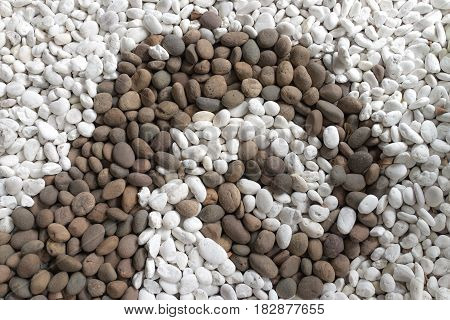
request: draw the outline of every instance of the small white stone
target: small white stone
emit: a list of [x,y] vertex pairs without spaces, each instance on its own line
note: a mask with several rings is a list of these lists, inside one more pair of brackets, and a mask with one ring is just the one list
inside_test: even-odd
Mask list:
[[147,250],[152,258],[156,258],[159,252],[161,245],[161,236],[160,234],[156,234],[151,237],[151,239],[147,242],[146,246]]
[[203,183],[200,179],[199,177],[193,176],[189,176],[185,179],[185,183],[188,185],[189,189],[198,201],[201,202],[205,201],[207,194],[206,189]]
[[162,243],[160,247],[159,252],[160,256],[163,257],[164,260],[168,262],[174,262],[176,258],[176,254],[177,252],[174,240],[170,237]]
[[257,18],[254,26],[255,30],[259,33],[261,30],[266,29],[271,29],[275,28],[275,22],[273,17],[269,13],[265,12],[261,14],[260,14],[258,18]]
[[338,230],[344,235],[350,233],[356,221],[356,213],[352,208],[348,207],[343,207],[340,211],[338,216],[337,223]]
[[252,288],[249,286],[245,284],[241,283],[236,286],[236,294],[238,299],[243,299],[248,298],[252,296]]
[[435,125],[432,121],[428,120],[425,120],[422,124],[420,129],[420,133],[422,137],[426,143],[430,143],[434,141],[437,137],[437,130]]
[[442,189],[436,186],[431,186],[431,187],[427,189],[424,193],[426,204],[430,206],[431,207],[438,207],[444,200],[443,193]]
[[37,127],[38,127],[39,133],[45,140],[53,141],[54,140],[58,137],[58,132],[54,127],[47,123],[42,121],[40,121],[36,123]]
[[277,244],[280,249],[285,249],[289,246],[292,236],[292,230],[290,226],[286,224],[282,224],[278,229],[276,233],[276,240]]
[[70,108],[70,104],[68,100],[64,98],[61,98],[49,104],[49,110],[54,114],[59,116],[66,115],[68,112]]
[[398,209],[402,206],[403,202],[402,195],[399,189],[394,187],[389,191],[388,197],[389,203],[393,208]]
[[0,232],[9,233],[11,233],[14,228],[14,224],[12,218],[8,216],[1,219],[0,220]]
[[311,205],[308,212],[310,218],[314,221],[319,223],[325,221],[328,217],[330,213],[329,209],[325,207],[323,207],[319,205]]
[[236,184],[237,187],[242,194],[249,195],[255,195],[261,188],[260,184],[252,180],[246,179],[240,179]]
[[373,296],[375,293],[375,288],[373,284],[369,281],[361,279],[356,287],[356,294],[361,297],[365,298],[369,298]]
[[180,222],[180,216],[178,213],[178,212],[172,210],[165,213],[162,219],[162,225],[167,229],[172,229],[178,226]]
[[403,164],[393,164],[388,167],[387,167],[385,171],[385,175],[389,178],[395,181],[397,181],[406,176],[407,172],[407,169],[405,165]]
[[236,270],[236,268],[234,264],[230,259],[226,259],[223,263],[218,266],[217,270],[225,277],[231,276]]
[[142,22],[144,27],[149,33],[154,34],[162,34],[160,33],[164,30],[163,29],[161,24],[155,15],[151,14],[146,14],[143,18]]
[[180,282],[179,287],[179,293],[181,294],[185,294],[193,292],[193,291],[199,287],[199,284],[197,279],[195,275],[193,274],[189,274],[191,275],[187,275],[183,276]]
[[203,238],[205,239],[200,240],[198,244],[198,249],[200,254],[204,259],[210,263],[215,265],[219,265],[225,262],[228,258],[226,251],[219,245],[214,241],[208,238]]
[[447,54],[441,58],[440,63],[441,70],[445,72],[446,73],[450,73],[450,54]]
[[23,183],[22,179],[18,178],[20,177],[12,177],[6,178],[4,183],[5,185],[5,189],[7,193],[11,195],[15,195],[20,191],[21,191]]
[[264,103],[264,105],[265,113],[270,116],[277,116],[280,111],[280,107],[278,104],[278,103],[272,101],[268,101]]
[[318,223],[309,219],[305,218],[304,218],[299,222],[299,226],[301,230],[305,233],[311,238],[319,238],[324,235],[324,230],[322,226]]
[[378,199],[376,196],[372,195],[367,195],[360,203],[358,206],[358,211],[363,214],[368,214],[374,211],[376,208],[378,204]]
[[78,122],[77,128],[78,132],[83,136],[88,138],[92,136],[95,129],[95,125],[92,123],[88,123],[83,121],[79,123]]
[[159,45],[151,46],[150,46],[148,50],[150,57],[151,57],[156,60],[167,60],[169,59],[169,55],[167,51],[160,45],[158,44]]
[[163,263],[157,267],[157,274],[159,275],[161,279],[170,283],[176,284],[177,283],[181,280],[182,274],[180,270],[176,267],[167,263]]
[[381,276],[380,281],[380,288],[385,292],[389,293],[394,291],[395,289],[396,284],[394,279],[391,274],[387,273],[385,273]]
[[153,192],[149,198],[148,201],[148,205],[154,210],[159,211],[163,210],[167,203],[167,194],[165,193],[157,193]]
[[276,138],[271,144],[271,149],[274,155],[279,157],[284,158],[289,152],[289,146],[285,139],[280,138]]
[[43,99],[41,95],[40,95],[34,91],[30,90],[27,90],[22,94],[21,99],[21,104],[26,107],[34,109],[40,107],[43,103]]
[[329,126],[324,129],[323,134],[323,141],[326,147],[330,149],[332,149],[336,148],[339,144],[339,134],[337,128],[334,126]]
[[256,206],[260,212],[264,213],[268,213],[271,209],[273,204],[273,198],[270,192],[266,189],[260,189],[256,194]]

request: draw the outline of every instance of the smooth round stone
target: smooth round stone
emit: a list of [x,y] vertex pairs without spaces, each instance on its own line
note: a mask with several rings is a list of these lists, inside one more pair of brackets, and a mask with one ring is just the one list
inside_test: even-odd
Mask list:
[[261,95],[265,100],[270,101],[275,101],[279,99],[280,97],[280,93],[281,89],[278,86],[274,85],[270,85],[268,86],[267,86],[262,89]]
[[275,235],[274,233],[267,230],[261,230],[263,231],[259,232],[253,245],[254,252],[262,254],[269,252],[273,247],[275,243]]
[[198,97],[196,100],[196,104],[199,109],[202,110],[212,112],[218,112],[221,108],[221,101],[217,99],[215,99],[204,97]]
[[250,234],[244,227],[241,220],[237,219],[234,215],[229,214],[222,217],[222,224],[223,230],[229,238],[230,238],[235,242],[239,244],[246,244],[250,242],[251,238]]
[[271,209],[273,205],[273,198],[270,192],[266,189],[261,189],[257,192],[256,197],[256,205],[257,209],[263,213],[268,213]]
[[135,155],[130,145],[124,142],[119,142],[119,143],[115,145],[113,151],[112,156],[114,161],[119,165],[124,168],[131,168],[134,163],[135,159]]
[[337,103],[338,108],[342,110],[343,112],[347,114],[351,114],[355,113],[356,114],[360,112],[362,108],[362,104],[356,99],[350,96],[346,96],[339,100],[338,105]]
[[297,288],[297,285],[295,281],[291,278],[287,278],[280,280],[276,287],[276,291],[278,295],[281,299],[289,299],[295,296]]
[[393,208],[398,209],[402,206],[403,202],[402,194],[400,190],[399,189],[394,187],[389,191],[388,198],[389,203]]
[[348,191],[360,191],[364,189],[366,185],[365,180],[363,175],[359,174],[347,174],[346,177],[345,183],[343,184],[343,188]]
[[319,89],[319,93],[321,98],[329,102],[334,103],[339,100],[342,96],[342,91],[341,87],[335,84],[328,84]]
[[368,298],[372,297],[375,293],[375,288],[372,282],[365,280],[360,280],[356,288],[356,294],[361,297],[366,298]]
[[244,44],[248,41],[249,37],[247,33],[241,32],[226,32],[220,39],[221,44],[227,47],[235,47],[240,46]]
[[217,28],[220,27],[221,23],[221,19],[215,12],[211,11],[207,11],[200,17],[199,22],[201,23],[202,27],[212,30]]
[[370,166],[373,162],[373,158],[370,154],[366,152],[359,151],[354,153],[348,158],[348,166],[350,170],[354,173],[360,174],[365,172]]
[[316,222],[321,222],[325,221],[328,217],[330,213],[329,209],[321,206],[319,205],[311,205],[309,209],[309,215],[312,220]]
[[344,119],[344,114],[341,109],[340,109],[336,106],[333,104],[323,100],[319,100],[316,105],[316,107],[322,114],[326,119],[334,123],[341,123]]
[[306,119],[305,126],[305,128],[307,132],[310,136],[316,136],[320,133],[322,129],[323,119],[322,113],[318,110],[312,110],[308,115]]
[[276,241],[280,249],[284,249],[288,248],[292,238],[292,230],[290,226],[286,224],[282,224],[277,231],[276,236]]
[[334,234],[329,234],[323,243],[323,255],[329,258],[336,258],[344,249],[344,243],[343,238]]
[[162,44],[163,48],[166,49],[169,54],[173,56],[179,56],[183,53],[185,49],[185,45],[183,41],[180,37],[177,36],[172,34],[167,34],[164,38],[161,44]]
[[[263,26],[266,27],[262,30],[259,30],[259,32],[257,38],[257,42],[259,46],[260,47],[265,49],[273,47],[277,41],[279,36],[277,31],[269,26]],[[267,16],[263,16],[262,19],[258,19],[260,26],[267,18]]]
[[395,290],[396,284],[394,279],[391,274],[387,273],[386,273],[382,275],[380,279],[380,289],[387,293],[392,292]]
[[245,98],[243,94],[238,90],[229,90],[231,91],[226,92],[224,96],[222,98],[222,104],[226,107],[228,108],[232,108],[237,106],[243,102]]
[[372,195],[368,195],[359,203],[358,207],[358,211],[363,214],[368,214],[372,212],[375,210],[378,204],[378,199],[376,196]]
[[[240,179],[236,184],[237,187],[242,194],[244,194],[249,195],[247,194],[253,195],[257,193],[261,188],[260,184],[254,181],[247,179]],[[221,189],[219,189],[219,199],[220,197],[220,193]],[[223,184],[221,187],[222,188]]]
[[252,253],[249,257],[249,261],[250,265],[257,273],[263,277],[274,278],[278,275],[278,268],[274,262],[268,256],[257,254]]
[[393,164],[388,167],[387,167],[385,171],[385,175],[389,178],[396,181],[400,179],[406,175],[407,173],[407,169],[405,165],[403,164]]
[[244,44],[242,48],[242,52],[243,60],[251,65],[255,65],[258,63],[260,56],[260,50],[256,42],[252,39],[250,39]]
[[437,129],[435,125],[432,121],[428,120],[425,120],[422,124],[420,129],[420,133],[423,139],[426,143],[430,143],[434,141],[437,137],[438,133],[437,134]]
[[332,185],[337,186],[338,186],[344,183],[346,179],[346,174],[345,169],[341,166],[337,165],[339,166],[333,166],[333,167],[330,173],[330,181]]
[[350,232],[354,225],[356,221],[356,213],[352,208],[348,207],[343,207],[340,211],[338,216],[337,223],[337,227],[339,231],[340,232],[345,235],[346,234],[350,233]]
[[424,193],[425,200],[426,204],[430,206],[431,207],[437,207],[444,201],[443,192],[439,187],[435,186],[431,186],[431,187],[427,189]]
[[330,149],[332,149],[336,148],[339,144],[339,134],[337,128],[334,126],[330,126],[326,128],[325,128],[323,132],[323,141],[326,147]]
[[287,249],[292,255],[301,256],[307,251],[308,247],[308,236],[304,233],[300,232],[293,235],[292,235],[290,243]]
[[218,244],[214,241],[208,238],[203,238],[205,239],[200,240],[198,244],[198,250],[201,256],[208,262],[214,265],[219,265],[225,262],[228,258],[227,254],[223,248]]
[[350,136],[347,142],[350,147],[354,149],[356,149],[362,146],[371,136],[371,129],[367,127],[361,127],[357,129],[356,129]]
[[297,295],[301,298],[305,300],[310,300],[318,298],[322,292],[323,287],[323,283],[322,282],[318,277],[314,276],[308,276],[301,279],[298,285],[297,291]]

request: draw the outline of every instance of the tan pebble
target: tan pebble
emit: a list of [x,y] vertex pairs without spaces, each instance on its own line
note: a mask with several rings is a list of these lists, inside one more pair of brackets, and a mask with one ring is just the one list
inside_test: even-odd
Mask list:
[[244,95],[249,98],[253,98],[259,96],[262,90],[262,86],[261,84],[258,80],[251,78],[247,78],[249,79],[244,79],[241,84],[241,90]]

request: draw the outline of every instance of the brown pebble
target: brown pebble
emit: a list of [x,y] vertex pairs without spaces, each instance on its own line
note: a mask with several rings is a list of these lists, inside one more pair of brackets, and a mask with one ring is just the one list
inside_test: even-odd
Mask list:
[[330,283],[334,281],[335,279],[335,272],[332,266],[329,262],[325,261],[316,261],[313,265],[313,274],[315,275],[325,282]]
[[57,223],[53,223],[48,226],[48,227],[47,231],[50,238],[51,239],[56,242],[65,242],[69,240],[71,236],[69,232],[63,225]]
[[248,34],[247,34],[243,32],[228,32],[223,35],[220,39],[221,44],[227,47],[235,47],[243,45],[249,38]]
[[30,282],[30,290],[33,295],[37,295],[42,293],[46,290],[48,285],[51,278],[51,273],[46,270],[41,270],[35,274],[32,278]]
[[83,192],[77,195],[76,195],[72,202],[71,207],[72,211],[78,216],[83,216],[91,212],[95,205],[95,198],[91,193],[87,192]]
[[105,232],[105,228],[100,224],[94,224],[89,227],[83,235],[81,241],[81,245],[83,250],[87,252],[91,252],[94,251],[103,240]]
[[108,183],[104,188],[102,192],[102,196],[104,200],[109,200],[117,198],[122,195],[125,189],[126,185],[126,184],[125,180],[121,179],[117,179]]
[[264,255],[251,253],[249,257],[249,263],[252,268],[260,275],[263,277],[274,278],[278,275],[278,268],[272,260],[268,257]]
[[301,257],[307,250],[308,248],[308,238],[306,234],[304,233],[297,233],[292,236],[292,237],[291,241],[287,249],[288,249],[291,254]]
[[340,99],[337,105],[339,109],[340,109],[346,114],[359,114],[362,108],[362,104],[356,99],[350,96],[347,96]]
[[113,299],[118,299],[122,297],[128,287],[126,283],[127,282],[116,280],[118,281],[113,281],[109,283],[108,283],[106,291],[109,296]]
[[239,189],[234,184],[230,183],[224,183],[219,187],[218,192],[219,202],[225,211],[225,212],[230,213],[234,212],[239,206],[241,199],[241,195]]
[[235,242],[239,244],[247,244],[250,240],[250,234],[243,226],[241,221],[237,219],[234,215],[228,215],[223,216],[222,221],[221,221],[224,232]]
[[227,90],[227,85],[224,77],[220,75],[214,75],[208,79],[204,85],[203,90],[205,97],[210,98],[219,98],[219,99],[223,97]]
[[321,280],[318,277],[314,276],[308,276],[301,279],[298,285],[297,291],[297,295],[301,298],[305,300],[312,300],[318,298],[322,292],[323,284]]
[[259,232],[254,243],[253,244],[254,252],[262,254],[264,254],[270,251],[273,247],[275,243],[275,235],[274,233],[267,230],[261,230],[263,231]]
[[280,275],[285,278],[288,278],[294,276],[298,271],[300,267],[301,260],[300,257],[296,256],[291,256],[283,262],[280,267]]
[[132,257],[138,248],[138,244],[137,237],[138,236],[130,234],[125,236],[121,239],[120,240],[117,250],[118,255],[122,258],[128,258]]
[[59,270],[67,272],[75,272],[81,270],[82,266],[82,264],[75,258],[68,255],[62,254],[56,257],[55,265],[59,268]]

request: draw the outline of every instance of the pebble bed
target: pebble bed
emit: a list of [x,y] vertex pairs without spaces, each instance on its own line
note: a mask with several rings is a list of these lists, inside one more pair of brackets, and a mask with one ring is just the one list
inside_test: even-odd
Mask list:
[[450,105],[449,0],[404,1],[372,0],[266,0],[258,1],[164,0],[58,1],[0,0],[0,299],[400,299],[450,299],[450,163]]

